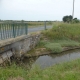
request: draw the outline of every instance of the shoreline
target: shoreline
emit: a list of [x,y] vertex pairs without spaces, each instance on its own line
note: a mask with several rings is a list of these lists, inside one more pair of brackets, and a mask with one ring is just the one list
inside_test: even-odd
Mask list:
[[[29,58],[42,56],[44,55],[55,54],[57,53],[53,53],[50,51],[45,51],[43,52],[31,54],[26,54],[28,53],[24,54],[25,59],[26,58]],[[75,47],[69,48],[71,47],[65,47],[67,48],[63,48],[63,51],[59,53],[56,54],[59,54],[63,52],[70,51],[71,50],[80,49],[80,47]]]

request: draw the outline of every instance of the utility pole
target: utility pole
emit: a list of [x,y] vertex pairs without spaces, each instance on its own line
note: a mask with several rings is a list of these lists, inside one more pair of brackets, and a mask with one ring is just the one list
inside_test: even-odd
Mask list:
[[45,31],[46,29],[46,22],[45,20],[44,25]]
[[72,21],[74,17],[74,6],[75,0],[73,0],[73,6],[72,17]]

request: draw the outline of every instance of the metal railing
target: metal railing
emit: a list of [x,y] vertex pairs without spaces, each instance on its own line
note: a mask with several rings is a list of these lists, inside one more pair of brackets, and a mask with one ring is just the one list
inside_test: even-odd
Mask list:
[[28,23],[0,23],[0,40],[9,39],[10,38],[14,38],[18,36],[22,36],[21,35],[27,34],[27,29],[28,31],[27,24]]

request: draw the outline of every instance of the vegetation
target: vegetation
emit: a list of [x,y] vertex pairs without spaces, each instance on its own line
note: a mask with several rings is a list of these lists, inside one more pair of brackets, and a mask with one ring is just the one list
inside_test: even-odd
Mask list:
[[63,18],[63,22],[72,23],[79,23],[80,22],[79,19],[76,18],[72,19],[74,18],[70,15],[68,16],[64,16]]
[[68,23],[72,21],[72,16],[70,15],[68,16],[64,16],[63,19],[64,22],[68,22]]
[[48,30],[42,32],[43,35],[44,36],[48,39],[47,40],[46,42],[43,36],[43,42],[41,42],[43,43],[39,45],[43,45],[40,47],[44,46],[47,50],[50,50],[54,53],[59,53],[63,51],[64,51],[65,47],[67,48],[76,47],[80,47],[80,30],[79,32],[80,28],[80,24],[71,24],[63,23],[59,25],[53,27],[52,29]]
[[2,67],[4,68],[0,67],[0,80],[80,80],[80,59],[78,59],[70,62],[68,62],[64,63],[55,65],[55,66],[50,67],[43,70],[38,67],[34,67],[29,70],[28,70],[25,68],[18,66],[14,64],[12,66]]
[[63,49],[62,48],[60,44],[56,43],[49,43],[44,46],[49,50],[50,50],[54,53],[58,53],[62,52]]
[[80,24],[72,24],[62,23],[62,24],[55,26],[51,29],[49,30],[47,30],[41,33],[49,39],[54,40],[52,39],[57,40],[63,40],[61,39],[65,40],[69,40],[67,39],[72,40],[80,41]]
[[[10,79],[14,77],[20,77],[18,76],[26,78],[27,70],[23,69],[22,67],[18,66],[14,63],[10,66],[4,67],[0,67],[0,80],[18,80],[16,79]],[[20,80],[20,79],[19,78],[19,80]]]
[[65,48],[69,48],[80,47],[80,43],[78,41],[68,40],[57,40],[43,41],[44,40],[40,41],[36,47],[36,48],[31,50],[29,54],[31,54],[32,51],[32,54],[34,49],[34,54],[36,50],[36,49],[44,47],[42,48],[46,48],[46,51],[50,51],[52,53],[62,53],[60,52],[64,51]]
[[80,43],[76,41],[70,40],[53,40],[54,43],[58,43],[59,44],[63,47],[75,47],[80,46]]
[[[13,64],[10,66],[4,67],[0,67],[0,80],[21,80],[19,79],[24,80],[80,80],[80,59],[77,60],[61,64],[58,64],[54,66],[47,68],[43,70],[38,67],[33,67],[29,70],[28,71],[25,67],[21,67],[15,64]],[[34,50],[33,48],[32,54],[33,53],[35,53],[35,50],[37,47],[37,49],[40,48],[46,48],[47,51],[52,51],[54,53],[58,53],[62,52],[65,47],[69,48],[73,47],[71,48],[76,47],[80,47],[80,24],[73,24],[61,23],[63,24],[55,25],[54,26],[52,29],[48,30],[42,32],[42,36],[41,40],[37,46],[36,47]]]
[[[40,47],[41,49],[42,47],[45,51],[43,51],[43,53],[41,52],[42,55],[44,52],[47,51],[53,53],[61,53],[63,51],[74,48],[79,48],[80,46],[80,30],[79,32],[80,28],[80,24],[71,24],[63,23],[59,24],[61,23],[57,24],[56,26],[56,23],[52,29],[46,30],[42,32],[42,36],[40,41],[34,49],[33,49],[29,52],[28,53],[32,55],[32,54],[35,55],[36,57],[37,52],[36,54],[37,51],[35,50],[40,50],[41,51]],[[34,54],[33,53],[34,50]],[[40,54],[39,52],[38,54]]]
[[79,23],[80,22],[79,19],[75,18],[74,18],[72,22],[73,23]]

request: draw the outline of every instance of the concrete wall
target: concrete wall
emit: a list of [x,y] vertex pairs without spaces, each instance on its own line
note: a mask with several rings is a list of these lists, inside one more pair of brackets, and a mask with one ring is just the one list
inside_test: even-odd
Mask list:
[[18,37],[5,40],[1,41],[0,42],[0,64],[7,60],[9,60],[11,56],[13,56],[17,58],[19,58],[24,54],[28,52],[30,50],[35,47],[35,45],[39,42],[40,38],[40,34],[36,34],[34,35],[25,35]]

